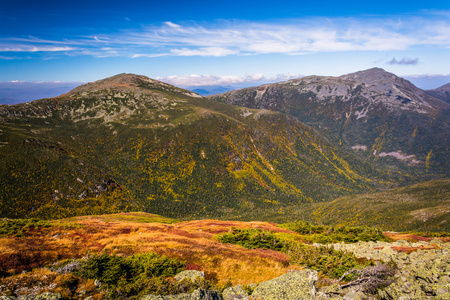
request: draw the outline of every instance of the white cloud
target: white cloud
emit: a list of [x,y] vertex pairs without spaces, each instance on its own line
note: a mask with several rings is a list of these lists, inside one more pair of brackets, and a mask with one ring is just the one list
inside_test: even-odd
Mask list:
[[217,57],[230,55],[239,53],[236,51],[225,48],[217,47],[204,47],[206,48],[192,49],[185,48],[179,49],[173,49],[172,48],[171,53],[177,56],[213,56]]
[[195,74],[178,76],[175,75],[166,77],[157,77],[156,79],[173,85],[180,86],[197,86],[220,85],[229,85],[243,83],[261,83],[276,82],[302,77],[302,75],[288,74],[280,74],[274,77],[266,77],[262,74],[256,73],[251,73],[244,76],[226,75],[199,75]]
[[172,28],[177,28],[177,29],[181,27],[181,26],[172,22],[168,21],[169,22],[164,22],[164,24],[165,24]]
[[416,65],[419,63],[419,59],[418,58],[410,59],[412,58],[407,58],[405,57],[400,60],[398,60],[394,57],[389,61],[388,60],[387,64],[392,65]]
[[30,46],[24,45],[26,46],[16,48],[2,47],[0,47],[0,52],[51,52],[68,51],[72,51],[77,49],[75,48],[69,47],[65,47],[45,46]]

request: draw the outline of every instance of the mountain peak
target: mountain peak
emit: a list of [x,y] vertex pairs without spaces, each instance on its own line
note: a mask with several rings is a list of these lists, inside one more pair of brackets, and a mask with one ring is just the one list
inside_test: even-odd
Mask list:
[[139,87],[145,84],[158,84],[168,86],[167,84],[144,76],[130,73],[122,73],[107,78],[85,84],[78,87],[71,91],[72,93],[100,90],[112,88],[122,88]]
[[367,84],[371,84],[375,83],[379,84],[380,82],[389,81],[399,78],[395,75],[386,71],[385,70],[381,68],[376,67],[369,69],[365,70],[356,72],[341,76],[339,78],[355,81],[359,82],[363,82]]
[[168,92],[177,93],[181,95],[192,97],[202,97],[197,94],[171,85],[142,75],[138,75],[130,73],[123,73],[82,85],[70,91],[67,95],[81,94],[86,93],[104,90],[113,89],[127,90],[131,89],[135,90],[139,90],[147,94],[150,90],[158,92]]

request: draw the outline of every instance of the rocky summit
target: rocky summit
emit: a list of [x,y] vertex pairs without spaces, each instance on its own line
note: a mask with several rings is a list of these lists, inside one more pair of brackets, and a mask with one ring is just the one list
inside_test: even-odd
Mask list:
[[213,99],[227,103],[252,108],[263,108],[293,115],[299,120],[313,127],[336,144],[353,152],[379,166],[388,165],[403,171],[407,169],[416,169],[412,172],[432,172],[449,177],[449,152],[450,108],[449,104],[416,87],[408,81],[378,68],[375,68],[337,77],[312,76],[230,92],[210,97]]

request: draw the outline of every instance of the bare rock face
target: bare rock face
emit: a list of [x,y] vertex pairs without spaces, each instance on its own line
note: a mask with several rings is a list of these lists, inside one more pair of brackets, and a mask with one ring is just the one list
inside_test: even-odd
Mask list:
[[317,271],[305,269],[306,270],[295,271],[284,274],[274,279],[260,283],[253,292],[252,297],[256,299],[275,300],[300,300],[302,299],[307,300],[314,299],[316,294],[316,285],[318,278]]

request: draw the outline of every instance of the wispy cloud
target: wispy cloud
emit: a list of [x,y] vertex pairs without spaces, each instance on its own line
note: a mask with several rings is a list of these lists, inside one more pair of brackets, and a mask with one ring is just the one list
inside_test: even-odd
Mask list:
[[412,59],[408,58],[402,58],[401,60],[397,60],[395,57],[388,61],[387,64],[392,65],[416,65],[419,63],[419,59],[417,58]]
[[173,85],[180,86],[198,86],[221,85],[229,85],[243,83],[260,83],[262,84],[270,82],[278,82],[301,77],[304,75],[298,74],[280,74],[274,77],[266,77],[262,74],[258,73],[249,73],[244,76],[224,75],[199,75],[195,74],[178,76],[158,77],[156,79]]
[[[175,23],[170,21],[157,25],[145,26],[140,28],[123,30],[112,34],[99,32],[90,36],[74,36],[59,40],[49,36],[41,38],[33,37],[13,37],[0,39],[0,51],[5,52],[53,53],[53,55],[86,55],[98,57],[120,56],[134,58],[170,56],[214,56],[276,54],[296,55],[323,52],[404,50],[415,46],[432,45],[443,48],[450,48],[450,20],[446,14],[429,12],[422,16],[411,17],[405,16],[385,18],[309,18],[282,20],[274,22],[218,21],[211,23]],[[397,61],[394,57],[393,64],[414,64],[404,60]]]
[[20,47],[0,47],[0,52],[32,52],[30,53],[37,52],[51,52],[70,51],[77,50],[76,48],[68,47],[47,46],[32,46],[24,45]]

